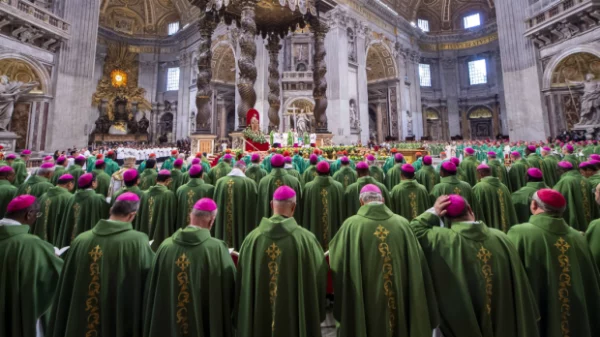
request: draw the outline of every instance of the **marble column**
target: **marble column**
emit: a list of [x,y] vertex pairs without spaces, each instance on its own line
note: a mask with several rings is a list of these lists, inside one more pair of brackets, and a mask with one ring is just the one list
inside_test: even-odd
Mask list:
[[243,131],[246,127],[246,116],[249,109],[254,108],[257,98],[256,92],[254,87],[257,77],[257,68],[255,63],[257,52],[255,37],[257,32],[257,28],[255,18],[256,0],[242,0],[241,25],[241,35],[239,39],[239,43],[241,52],[238,61],[239,77],[237,80],[237,87],[241,100],[238,106],[238,129]]
[[358,105],[357,107],[360,115],[361,131],[360,137],[363,144],[368,144],[369,138],[369,112],[368,89],[366,63],[367,53],[367,42],[366,38],[371,34],[371,30],[366,24],[360,23],[357,28],[356,41],[358,72],[357,71],[358,81],[357,85],[358,91]]
[[457,65],[457,59],[453,56],[445,56],[440,59],[439,66],[441,69],[442,93],[442,97],[445,97],[447,110],[448,122],[448,132],[450,137],[462,134],[461,123],[461,113],[458,105],[459,85],[459,79]]
[[510,137],[514,140],[521,140],[534,141],[546,138],[547,131],[545,126],[549,125],[548,114],[544,112],[541,96],[540,71],[537,61],[538,54],[533,42],[524,36],[526,28],[525,21],[529,12],[527,8],[531,2],[527,0],[513,0],[496,2],[496,10],[500,51],[501,56],[506,107]]
[[191,108],[189,104],[190,88],[192,72],[191,64],[192,58],[192,52],[183,51],[179,56],[180,77],[178,94],[177,117],[178,122],[175,127],[174,135],[175,139],[182,139],[189,136],[188,132],[190,119],[189,119]]
[[325,38],[328,31],[328,27],[327,23],[315,17],[310,23],[314,35],[313,76],[314,84],[313,95],[315,102],[314,114],[316,123],[316,133],[329,133],[328,127],[327,110],[328,103],[327,98],[327,82],[325,76],[327,72],[327,65],[325,61],[326,52],[325,45]]
[[268,82],[270,91],[268,97],[269,107],[268,120],[269,118],[268,131],[274,130],[279,128],[280,122],[281,94],[279,64],[279,53],[281,49],[280,40],[279,36],[276,34],[271,34],[268,39],[269,65],[269,78]]
[[197,68],[198,66],[196,102],[197,113],[196,122],[196,133],[201,134],[210,134],[212,130],[211,119],[212,111],[211,106],[212,88],[211,84],[212,76],[212,70],[211,66],[212,58],[211,41],[212,35],[216,26],[215,17],[207,11],[200,19],[199,26],[199,38]]
[[48,126],[48,149],[65,149],[74,145],[81,146],[86,144],[94,122],[98,115],[98,111],[90,105],[90,101],[97,84],[93,80],[97,42],[100,2],[96,1],[65,0],[56,13],[70,23],[70,39],[63,44],[57,56],[57,66],[55,70],[56,91]]

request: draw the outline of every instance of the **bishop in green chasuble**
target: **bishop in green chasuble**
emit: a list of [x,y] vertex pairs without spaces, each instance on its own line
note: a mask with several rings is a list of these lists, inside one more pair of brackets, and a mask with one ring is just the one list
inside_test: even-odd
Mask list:
[[[600,219],[596,219],[590,223],[586,232],[586,238],[588,242],[592,255],[593,256],[599,271],[600,269]],[[600,205],[600,185],[598,185],[595,190],[595,202]]]
[[333,179],[338,182],[342,184],[344,190],[350,185],[357,181],[357,175],[355,171],[350,167],[350,161],[347,157],[343,157],[340,159],[341,167],[333,176]]
[[261,179],[265,177],[268,173],[261,167],[260,162],[260,155],[255,153],[256,154],[252,154],[251,159],[251,163],[250,167],[247,168],[245,172],[246,177],[247,177],[255,181],[257,187]]
[[205,198],[195,203],[191,212],[191,225],[178,230],[161,244],[152,263],[146,296],[144,315],[144,337],[186,336],[211,337],[234,337],[232,318],[234,301],[236,268],[229,253],[228,248],[222,241],[211,237],[210,230],[217,213],[217,206],[211,199]]
[[15,179],[14,184],[17,188],[24,183],[28,175],[26,164],[31,154],[31,150],[23,150],[19,158],[14,160],[11,165],[15,173]]
[[223,161],[219,162],[216,166],[212,168],[204,178],[207,183],[215,185],[219,179],[227,175],[231,171],[232,167],[231,165],[233,158],[231,155],[227,154],[223,157]]
[[535,298],[541,312],[540,335],[546,337],[580,336],[585,337],[600,336],[600,324],[598,324],[600,303],[600,276],[585,238],[576,230],[568,225],[560,215],[567,205],[565,198],[555,190],[541,189],[534,194],[531,208],[533,213],[528,223],[516,226],[509,231],[508,236],[515,245],[526,270]]
[[[390,194],[391,210],[395,213],[409,220],[416,218],[420,214],[427,210],[431,205],[431,200],[429,194],[424,186],[418,183],[415,179],[415,167],[409,164],[404,164],[401,168],[401,182],[393,188]],[[424,167],[419,172],[426,170]],[[432,166],[424,166],[430,168]]]
[[511,194],[507,187],[501,183],[498,178],[491,176],[491,169],[487,164],[482,164],[477,167],[477,171],[481,181],[473,187],[473,192],[479,204],[482,211],[480,217],[485,224],[492,228],[498,229],[506,233],[512,226],[518,223],[517,216],[511,200]]
[[557,171],[558,160],[552,155],[552,150],[548,147],[542,147],[541,153],[543,157],[542,170],[544,178],[545,183],[551,188],[557,183],[559,179]]
[[565,161],[569,162],[576,168],[578,167],[580,163],[575,154],[574,155],[575,150],[573,146],[574,145],[568,144],[564,146],[562,150],[563,154],[564,155],[562,160]]
[[[66,171],[74,177],[75,181],[78,181],[80,176],[86,173],[83,169],[83,165],[85,165],[86,159],[86,158],[80,155],[74,159],[74,165],[73,165]],[[76,183],[74,190],[74,192],[79,189],[79,187]]]
[[391,198],[386,187],[370,176],[370,172],[368,164],[365,162],[358,162],[356,167],[358,178],[356,183],[350,185],[346,190],[344,196],[344,220],[352,216],[356,215],[361,206],[360,199],[360,191],[365,185],[372,184],[377,186],[382,192],[384,202],[387,207],[391,208]]
[[[411,222],[411,227],[418,239],[425,254],[431,272],[441,318],[439,329],[445,337],[535,337],[540,336],[537,325],[540,317],[534,295],[529,284],[525,270],[517,252],[506,234],[498,230],[490,228],[483,223],[475,221],[475,216],[465,199],[457,195],[439,197],[433,210],[426,212]],[[440,216],[447,216],[452,224],[450,228],[440,222]]]
[[508,173],[509,177],[511,192],[517,191],[522,187],[526,185],[526,172],[529,167],[527,161],[521,158],[520,152],[514,151],[511,154],[512,163]]
[[400,183],[401,179],[401,168],[403,164],[404,159],[402,154],[397,153],[395,156],[395,165],[388,170],[385,177],[385,185],[389,192],[398,184]]
[[306,337],[321,336],[321,322],[325,319],[326,289],[328,266],[320,244],[312,233],[298,225],[293,217],[297,199],[295,191],[287,186],[282,186],[275,191],[273,198],[273,217],[261,219],[260,225],[247,236],[242,245],[239,256],[236,285],[236,295],[234,317],[234,325],[239,334],[245,337]]
[[304,170],[303,175],[303,180],[305,184],[309,183],[310,182],[317,176],[316,167],[317,164],[319,160],[318,161],[318,156],[315,154],[311,154],[309,158],[309,160],[310,166],[309,166]]
[[27,195],[22,195],[11,201],[8,205],[6,214],[0,221],[0,337],[36,337],[38,320],[44,325],[46,316],[49,312],[63,265],[63,261],[55,255],[53,246],[34,235],[28,234],[30,225],[36,221],[36,215],[39,210],[39,204],[33,196]]
[[542,169],[543,165],[543,158],[536,152],[538,148],[534,145],[528,145],[524,150],[528,167]]
[[65,174],[58,179],[57,186],[54,186],[39,198],[40,209],[42,214],[31,228],[31,233],[52,244],[58,247],[57,239],[60,227],[64,214],[68,212],[69,206],[72,202],[74,196],[71,192],[75,186],[74,178],[69,174]]
[[184,174],[182,171],[183,163],[184,163],[182,159],[178,159],[173,162],[173,167],[171,170],[171,183],[170,188],[172,192],[176,193],[179,187],[183,185],[188,182],[184,182]]
[[508,174],[506,167],[504,164],[504,160],[502,158],[501,160],[496,158],[497,154],[491,150],[487,155],[488,155],[487,165],[492,169],[492,176],[497,177],[508,189],[512,191]]
[[530,210],[531,199],[534,193],[538,190],[549,187],[544,182],[543,173],[540,169],[534,168],[530,168],[527,172],[527,184],[519,190],[513,193],[511,196],[512,203],[515,209],[517,216],[518,223],[523,223],[527,222],[532,214]]
[[[376,165],[376,158],[372,155],[367,155],[367,163],[369,167],[370,175],[378,182],[382,184],[386,183],[385,182],[385,175],[388,171],[386,169],[384,174],[384,169]],[[391,164],[393,164],[394,160],[394,158],[390,158],[391,160]],[[387,169],[389,170],[393,165],[389,165],[391,166]]]
[[60,248],[70,246],[71,241],[79,234],[89,230],[100,220],[108,218],[109,206],[104,197],[105,196],[95,193],[96,183],[93,173],[88,173],[81,175],[78,181],[79,189],[67,205],[67,208],[63,215],[54,245]]
[[20,195],[27,194],[35,196],[37,198],[41,197],[45,192],[53,186],[50,180],[53,174],[55,169],[54,164],[49,162],[44,164],[39,168],[38,168],[35,174],[31,175],[29,179],[19,186],[16,195]]
[[471,186],[475,186],[478,181],[477,170],[477,166],[481,163],[479,163],[475,155],[475,151],[472,147],[468,147],[464,149],[464,160],[460,163],[459,167],[462,172],[464,180]]
[[105,198],[109,196],[108,195],[110,184],[111,176],[105,172],[106,163],[102,160],[97,160],[95,164],[95,168],[92,172],[95,174],[97,185],[96,189],[96,193],[103,195]]
[[414,235],[409,228],[407,220],[395,214],[383,204],[383,197],[378,187],[369,183],[360,192],[362,205],[358,214],[347,219],[330,244],[330,263],[334,284],[335,299],[334,304],[334,316],[337,322],[338,336],[431,336],[432,331],[439,323],[436,300],[428,267],[422,251]]
[[58,181],[59,177],[67,173],[67,171],[66,167],[68,163],[68,162],[66,158],[67,157],[61,156],[56,160],[56,165],[54,173],[51,179],[51,183],[56,186]]
[[141,190],[145,191],[156,184],[158,174],[156,170],[156,161],[153,159],[148,159],[146,162],[146,167],[141,173],[139,186]]
[[[122,173],[123,186],[119,190],[115,192],[111,199],[111,207],[116,200],[121,194],[129,192],[136,194],[141,200],[143,192],[139,187],[139,176],[138,172],[135,168],[131,168],[126,170]],[[132,223],[133,227],[137,230],[140,226],[139,222],[141,217],[136,216]]]
[[560,179],[553,189],[561,193],[567,200],[568,206],[564,212],[563,217],[570,226],[577,230],[585,232],[590,222],[597,218],[598,209],[597,205],[593,204],[594,198],[591,185],[589,183],[571,163],[566,161],[561,161],[558,165],[558,170],[560,175]]
[[438,197],[445,195],[456,194],[465,198],[470,205],[478,219],[481,217],[482,211],[470,185],[467,183],[458,179],[457,174],[457,168],[455,164],[450,161],[442,164],[440,171],[440,175],[441,179],[440,183],[436,185],[430,194],[431,200],[432,205]]
[[435,185],[439,183],[440,179],[439,174],[432,165],[432,157],[427,155],[428,156],[423,157],[423,165],[420,170],[416,171],[415,175],[417,182],[425,187],[428,193],[432,191]]
[[0,219],[3,218],[6,211],[6,207],[15,196],[17,192],[17,188],[12,183],[15,179],[15,173],[11,166],[1,166],[0,169]]
[[301,208],[302,203],[301,199],[302,189],[299,181],[288,173],[284,168],[284,159],[282,155],[277,154],[271,157],[271,172],[266,177],[262,179],[258,186],[258,195],[256,221],[261,221],[262,218],[269,218],[272,214],[272,210],[270,205],[274,191],[281,186],[288,186],[295,190],[298,198],[298,207],[296,207],[294,217],[300,223],[302,223],[302,212]]
[[224,241],[229,248],[233,248],[238,252],[246,236],[255,228],[256,224],[257,187],[255,182],[244,175],[245,165],[244,161],[238,161],[232,170],[227,176],[220,179],[215,187],[214,200],[221,206],[221,210],[217,215],[213,229],[216,238]]
[[152,242],[151,246],[153,251],[156,251],[162,242],[173,234],[177,228],[176,216],[177,208],[177,200],[175,195],[168,187],[171,181],[170,176],[170,171],[166,170],[162,170],[158,173],[157,180],[157,185],[153,186],[143,193],[139,213],[140,220],[139,223],[140,227],[135,229],[148,235]]
[[180,187],[175,194],[177,207],[176,220],[177,228],[186,228],[190,223],[190,213],[194,204],[199,200],[203,198],[213,198],[214,192],[214,186],[204,182],[202,178],[203,173],[202,166],[193,164],[189,171],[190,179],[187,183]]
[[302,226],[313,233],[322,246],[323,250],[327,250],[329,243],[339,229],[343,222],[343,205],[344,189],[341,183],[334,180],[330,175],[330,164],[326,161],[322,161],[317,164],[317,169],[318,175],[313,181],[306,185],[303,194],[303,209],[307,213],[302,216]]
[[81,234],[72,243],[66,254],[65,264],[60,277],[56,295],[53,303],[48,337],[78,337],[85,336],[108,337],[141,337],[143,326],[143,304],[145,300],[145,285],[154,255],[148,243],[148,235],[134,230],[131,223],[139,207],[139,198],[134,193],[123,193],[112,206],[109,220],[100,220],[92,229]]

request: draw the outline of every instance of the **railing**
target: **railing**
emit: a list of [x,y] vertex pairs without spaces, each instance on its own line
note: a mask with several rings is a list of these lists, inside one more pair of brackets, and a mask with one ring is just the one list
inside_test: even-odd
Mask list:
[[531,29],[567,12],[577,12],[576,7],[584,6],[590,4],[590,5],[594,3],[598,4],[600,2],[597,0],[564,0],[553,6],[547,8],[538,13],[531,17],[526,21],[528,29]]
[[48,10],[26,0],[0,0],[0,10],[19,15],[19,18],[25,18],[29,16],[33,18],[33,20],[38,20],[50,25],[66,33],[69,33],[69,24],[64,20]]
[[313,81],[313,73],[312,71],[310,72],[283,72],[282,81]]

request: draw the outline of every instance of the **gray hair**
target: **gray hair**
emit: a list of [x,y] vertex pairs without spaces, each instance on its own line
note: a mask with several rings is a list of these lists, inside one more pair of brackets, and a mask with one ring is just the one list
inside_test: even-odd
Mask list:
[[532,198],[545,213],[552,216],[562,216],[566,209],[566,206],[561,208],[556,208],[549,205],[545,203],[538,197],[538,194],[539,193],[535,192],[532,197]]
[[191,212],[194,217],[207,218],[211,218],[216,216],[217,214],[217,210],[215,210],[211,212],[203,211],[195,209],[192,209],[192,212]]
[[245,162],[241,161],[237,161],[233,166],[235,168],[241,169],[245,169],[246,167],[246,166]]
[[36,173],[38,175],[44,175],[49,173],[53,173],[55,171],[55,167],[51,167],[53,168],[39,168]]
[[297,198],[296,196],[292,197],[292,198],[284,200],[277,200],[273,199],[273,203],[278,205],[281,206],[288,206],[288,207],[294,204],[296,204],[297,200]]
[[110,210],[111,215],[122,216],[126,216],[134,212],[138,211],[140,206],[140,202],[138,201],[121,201],[117,200],[114,204]]
[[382,203],[384,202],[382,194],[374,192],[366,192],[360,194],[359,198],[364,204],[377,203]]

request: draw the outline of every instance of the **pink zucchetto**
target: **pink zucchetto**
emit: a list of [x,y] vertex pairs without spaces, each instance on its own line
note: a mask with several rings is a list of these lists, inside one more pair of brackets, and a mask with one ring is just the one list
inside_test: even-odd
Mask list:
[[556,209],[561,209],[566,207],[566,200],[560,192],[548,188],[546,189],[541,189],[536,192],[538,198],[544,203]]
[[18,157],[14,154],[8,154],[6,157],[7,160],[13,160],[17,158]]
[[349,164],[350,162],[349,158],[345,156],[341,158],[340,161],[343,164]]
[[449,195],[449,199],[450,203],[446,208],[447,214],[448,217],[452,218],[460,216],[464,213],[466,205],[465,201],[460,195],[452,194],[453,195]]
[[260,161],[260,155],[256,153],[252,154],[251,158],[251,162],[256,163]]
[[35,197],[31,195],[25,194],[26,195],[21,195],[14,198],[8,205],[6,211],[6,213],[12,213],[24,210],[28,208],[35,203],[36,199]]
[[528,145],[530,146],[527,146],[527,149],[532,152],[536,152],[536,148],[537,150],[536,146],[532,145]]
[[183,165],[183,160],[181,159],[177,159],[176,161],[175,159],[173,166],[176,167],[181,168]]
[[75,160],[78,161],[84,161],[87,159],[82,155],[80,155],[76,157]]
[[600,155],[596,154],[591,154],[590,157],[591,161],[592,160],[600,161]]
[[202,198],[195,203],[193,207],[196,210],[206,212],[212,212],[216,210],[217,210],[217,205],[212,199],[208,198]]
[[367,193],[376,193],[380,194],[382,193],[379,187],[373,184],[367,184],[361,189],[360,194]]
[[82,188],[88,186],[92,182],[94,177],[93,176],[91,173],[88,173],[81,175],[78,180],[78,186]]
[[281,186],[275,190],[273,197],[274,200],[281,201],[287,200],[295,197],[296,193],[293,189],[288,186]]
[[101,166],[105,164],[105,161],[100,159],[101,160],[97,160],[95,163],[96,168],[97,167]]
[[22,155],[31,155],[32,152],[30,150],[26,149],[22,151],[21,154]]
[[552,151],[550,147],[543,147],[542,150],[546,152],[551,152]]
[[457,168],[458,167],[460,163],[460,159],[456,157],[452,157],[451,159],[450,157],[450,162],[454,164]]
[[189,175],[192,176],[196,176],[202,173],[202,166],[200,165],[192,165],[190,169],[189,170]]
[[367,161],[373,162],[374,160],[375,162],[375,157],[373,155],[369,155],[366,157]]
[[456,172],[457,171],[457,167],[456,166],[453,162],[447,161],[448,162],[444,162],[441,167],[446,171],[452,173]]
[[192,165],[195,165],[200,164],[200,159],[198,158],[194,158],[192,161]]
[[543,174],[541,170],[537,168],[529,168],[527,171],[527,175],[532,178],[538,179],[542,179],[543,178]]
[[466,154],[473,155],[475,152],[475,150],[473,149],[474,148],[468,147],[464,149],[464,151]]
[[568,144],[564,147],[568,152],[572,153],[574,151],[574,147],[570,144]]
[[284,158],[282,155],[278,154],[277,154],[271,157],[271,165],[275,167],[282,167],[284,164]]
[[326,161],[320,161],[316,166],[316,168],[317,172],[322,173],[329,173],[330,169],[330,166],[328,162]]
[[292,163],[292,158],[290,157],[285,157],[284,160],[284,162],[288,164]]
[[140,199],[138,195],[134,193],[130,192],[125,192],[117,197],[116,201],[138,202],[140,201]]
[[315,164],[318,162],[318,156],[314,154],[311,154],[309,158],[309,160],[310,164],[314,165]]
[[14,171],[11,166],[6,165],[1,167],[0,168],[0,172],[14,172]]
[[592,165],[588,162],[583,162],[579,164],[579,168],[582,169],[584,169]]
[[414,167],[410,164],[405,164],[401,166],[401,171],[403,172],[410,173],[414,173],[415,171]]
[[432,164],[432,157],[428,155],[426,155],[425,157],[424,155],[422,162],[423,160],[423,164],[428,166]]
[[43,161],[48,162],[48,161],[52,161],[53,159],[53,157],[51,156],[45,156],[43,159]]
[[569,170],[573,169],[573,164],[567,161],[562,161],[558,163],[558,167],[565,170]]
[[360,162],[356,164],[356,169],[359,170],[364,170],[369,169],[368,164],[365,162]]
[[138,179],[138,173],[136,169],[129,169],[123,173],[123,180],[127,182],[130,182]]
[[486,164],[481,164],[477,166],[477,170],[481,170],[490,169],[490,167]]
[[230,154],[226,154],[223,156],[223,160],[230,160],[234,158],[230,155]]
[[592,159],[588,161],[590,165],[597,166],[600,164],[600,161],[598,160]]
[[59,177],[58,181],[70,181],[74,180],[74,177],[70,174],[64,174]]
[[397,162],[402,162],[404,158],[402,154],[398,153],[397,152],[394,156],[394,160]]
[[61,156],[57,158],[56,163],[59,164],[63,164],[66,160],[67,158],[65,156]]
[[496,158],[497,156],[496,152],[490,151],[491,152],[487,152],[487,156],[491,157],[492,158]]
[[163,169],[158,172],[158,175],[165,176],[171,176],[171,172],[169,170]]
[[521,154],[517,151],[513,151],[512,153],[511,151],[511,156],[515,157],[516,158],[522,157],[521,156]]
[[39,167],[42,169],[51,169],[55,167],[56,166],[52,163],[48,162],[44,163]]

